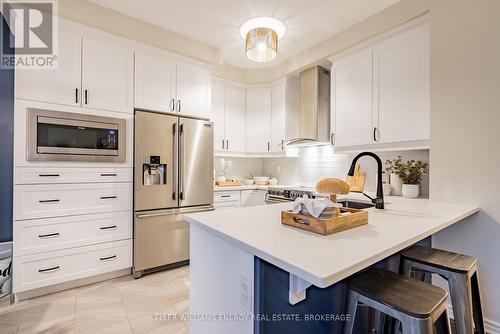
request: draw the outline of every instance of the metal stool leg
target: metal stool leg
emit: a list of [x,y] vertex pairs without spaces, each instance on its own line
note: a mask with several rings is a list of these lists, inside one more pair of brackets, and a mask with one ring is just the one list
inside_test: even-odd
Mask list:
[[473,327],[472,293],[469,280],[467,276],[463,274],[453,274],[449,276],[450,294],[453,308],[454,320],[456,324],[457,334],[474,334]]
[[485,334],[484,321],[483,317],[481,301],[478,276],[477,271],[470,277],[471,283],[472,298],[473,308],[473,314],[475,329],[479,334]]
[[351,290],[348,291],[347,299],[347,303],[346,307],[345,312],[346,315],[350,315],[350,321],[344,321],[343,332],[343,334],[352,334],[354,329],[355,320],[358,303],[359,298],[357,293]]
[[436,322],[437,332],[437,334],[451,334],[451,328],[447,310],[445,310],[441,315]]
[[403,334],[433,334],[433,324],[431,319],[424,319],[408,318],[409,320],[404,322],[403,325]]

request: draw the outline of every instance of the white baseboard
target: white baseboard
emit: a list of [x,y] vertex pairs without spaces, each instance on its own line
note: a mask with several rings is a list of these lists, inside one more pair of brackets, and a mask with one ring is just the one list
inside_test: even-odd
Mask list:
[[131,268],[127,268],[119,270],[94,276],[54,285],[45,287],[22,292],[15,294],[15,300],[16,302],[37,297],[57,292],[95,283],[119,277],[126,276],[131,274]]
[[[485,326],[485,330],[487,333],[488,334],[500,334],[500,323],[489,319],[484,319]],[[448,313],[450,318],[452,319],[454,318],[452,309],[451,305],[448,305]]]

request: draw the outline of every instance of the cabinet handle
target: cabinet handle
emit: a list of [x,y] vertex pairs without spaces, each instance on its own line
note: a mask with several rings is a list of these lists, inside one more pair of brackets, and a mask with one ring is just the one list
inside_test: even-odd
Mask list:
[[222,150],[224,150],[225,145],[225,141],[223,138],[222,140]]
[[232,196],[230,195],[221,195],[221,198],[229,198]]
[[267,150],[270,151],[270,142],[268,142],[267,145]]
[[86,106],[88,103],[88,91],[86,88],[84,91],[84,102]]
[[226,150],[229,150],[229,140],[226,139]]
[[[376,127],[374,127],[373,134],[373,138],[375,142],[378,142],[380,138],[380,132],[378,128]],[[378,133],[378,137],[377,135]]]
[[100,257],[100,260],[103,261],[115,259],[118,257],[115,255],[111,255],[113,256],[104,257]]
[[99,175],[102,177],[115,177],[118,175],[115,173],[103,173]]
[[109,225],[111,226],[106,226],[100,227],[100,230],[103,230],[114,229],[118,227],[115,225]]
[[178,112],[181,112],[181,101],[179,98],[178,103]]
[[43,239],[52,238],[59,237],[60,235],[60,233],[51,233],[49,234],[43,234],[38,236],[38,237]]
[[57,203],[61,201],[58,199],[51,199],[49,200],[39,200],[39,203],[46,204],[53,203]]
[[113,199],[117,199],[117,196],[103,196],[99,198],[102,200]]
[[55,267],[44,269],[38,269],[39,273],[47,273],[57,271],[61,268],[59,266],[55,266]]
[[174,112],[172,111],[175,111],[175,99],[173,99],[171,100],[170,111]]
[[335,146],[336,140],[335,134],[332,132],[331,134],[330,141],[332,146]]
[[284,139],[282,139],[281,144],[281,149],[284,150]]
[[59,174],[40,174],[37,176],[42,177],[58,177],[61,175]]
[[78,100],[79,94],[79,90],[77,87],[75,90],[75,102],[77,105],[79,101]]

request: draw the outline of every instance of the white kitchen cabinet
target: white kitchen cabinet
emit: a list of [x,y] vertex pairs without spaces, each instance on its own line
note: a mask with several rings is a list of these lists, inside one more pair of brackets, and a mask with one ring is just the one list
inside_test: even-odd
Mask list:
[[59,40],[58,66],[57,69],[21,69],[16,71],[16,98],[75,106],[81,106],[81,46],[82,40],[81,35],[61,29],[58,36]]
[[84,37],[83,41],[82,62],[82,85],[83,93],[82,102],[84,107],[122,112],[132,112],[133,106],[133,51],[130,49],[111,44],[109,42],[87,37]]
[[377,142],[386,143],[430,139],[429,128],[429,36],[428,25],[424,25],[393,37],[382,42],[374,47],[374,93],[377,98],[374,108],[374,125],[377,130]]
[[204,118],[208,118],[210,114],[210,100],[211,80],[210,76],[206,71],[194,66],[186,64],[177,64],[176,85],[176,109],[180,114]]
[[168,58],[144,52],[135,52],[135,108],[167,112],[174,112],[175,104],[175,88],[176,64]]
[[379,39],[370,46],[340,59],[332,59],[332,128],[335,147],[364,146],[371,146],[375,144],[396,144],[406,142],[416,142],[430,139],[429,102],[429,24],[421,24],[407,29],[381,41]]
[[284,143],[285,141],[299,137],[299,84],[298,80],[290,78],[285,78],[273,84],[271,91],[271,97],[272,101],[271,110],[271,128],[270,151],[273,152],[279,152],[284,151]]
[[255,153],[270,152],[271,140],[271,88],[267,87],[258,88],[248,88],[246,91],[246,128],[245,132],[246,142],[246,152]]
[[265,190],[243,190],[241,191],[240,202],[240,206],[243,207],[257,206],[262,205],[266,205],[266,200],[265,202],[267,191]]
[[332,122],[331,127],[334,137],[334,145],[337,147],[369,144],[373,143],[372,133],[373,129],[372,119],[373,113],[372,88],[373,84],[372,65],[372,50],[363,50],[363,51],[336,62],[332,67],[331,73],[332,83],[331,87],[332,91]]
[[235,152],[245,152],[245,92],[244,88],[217,80],[212,83],[212,119],[214,123],[214,148],[216,151]]
[[240,192],[241,191],[238,190],[234,191],[226,191],[214,192],[214,206],[216,210],[233,208],[237,208],[240,207]]

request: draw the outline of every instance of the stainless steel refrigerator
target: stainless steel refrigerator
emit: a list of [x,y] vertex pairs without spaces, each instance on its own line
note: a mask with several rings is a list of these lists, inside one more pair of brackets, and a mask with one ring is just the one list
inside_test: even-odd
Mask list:
[[134,277],[140,277],[144,273],[184,263],[189,260],[189,225],[184,219],[184,214],[201,211],[213,210],[213,125],[210,121],[142,111],[135,111],[134,196]]

